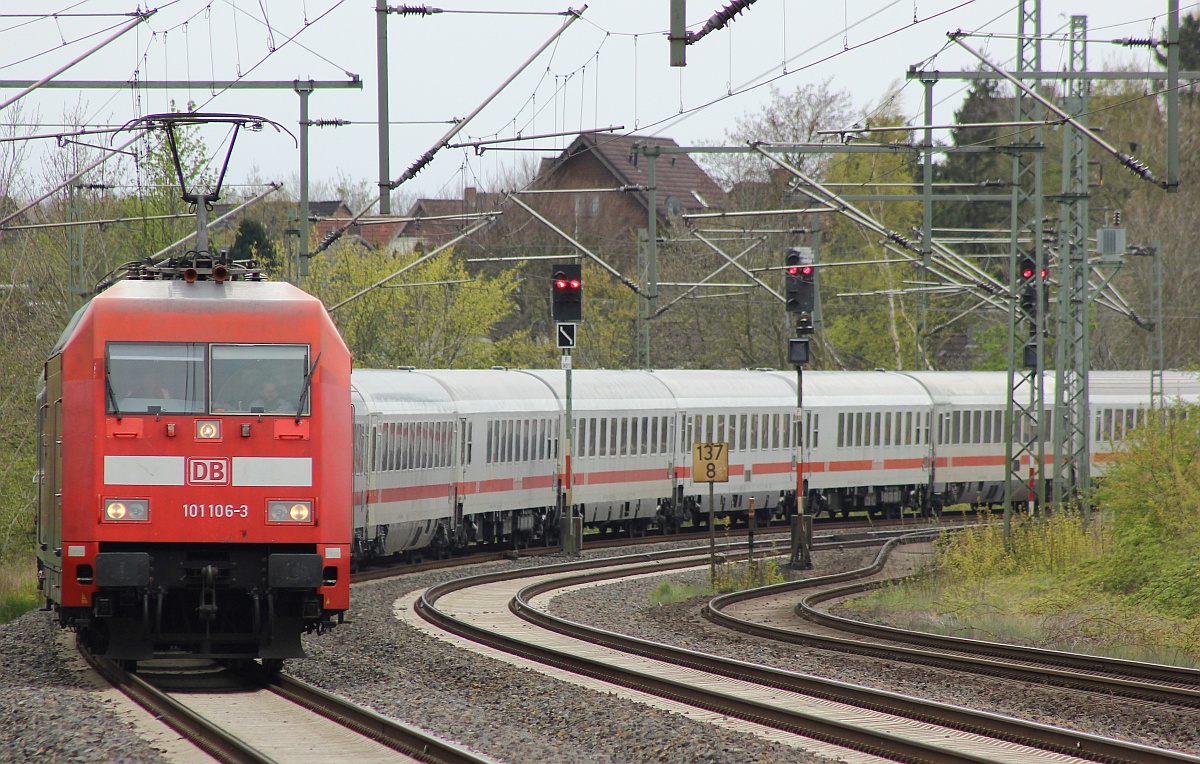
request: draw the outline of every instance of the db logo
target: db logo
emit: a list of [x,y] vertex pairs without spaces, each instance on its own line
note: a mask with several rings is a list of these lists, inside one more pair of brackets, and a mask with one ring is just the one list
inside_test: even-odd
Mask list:
[[230,485],[230,464],[228,458],[188,458],[187,463],[187,485]]

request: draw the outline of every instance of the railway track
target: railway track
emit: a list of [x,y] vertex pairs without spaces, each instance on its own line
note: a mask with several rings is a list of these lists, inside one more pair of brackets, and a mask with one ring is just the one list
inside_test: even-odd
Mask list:
[[1185,707],[1200,707],[1200,670],[946,636],[868,623],[830,614],[819,609],[819,604],[886,586],[892,579],[867,578],[881,572],[892,542],[888,542],[871,565],[855,571],[723,595],[710,600],[701,612],[708,620],[728,628],[766,638],[834,650],[949,669]]
[[[878,760],[946,762],[1104,761],[1111,762],[1200,762],[1200,757],[1081,733],[719,657],[599,630],[552,616],[536,606],[539,598],[555,590],[629,576],[660,574],[668,570],[707,565],[707,554],[661,553],[475,576],[438,585],[422,593],[414,603],[415,612],[440,629],[550,666],[634,692],[738,721],[765,737],[809,749],[815,740],[829,746],[820,752],[853,760]],[[728,547],[724,555],[731,559],[736,553]]]
[[[502,550],[491,549],[464,556],[396,563],[382,562],[355,572],[352,576],[353,583],[385,579],[398,575],[526,557],[536,557],[562,553],[559,545]],[[818,544],[874,538],[878,544],[901,531],[919,529],[955,529],[974,520],[965,515],[944,521],[904,520],[853,521],[841,520],[827,521],[819,525],[813,541]],[[586,537],[584,548],[589,551],[605,549],[660,545],[666,542],[684,542],[707,543],[707,530],[702,528],[697,531],[688,531],[670,535],[651,535],[632,538],[606,534]],[[790,529],[780,526],[767,526],[754,529],[759,550],[770,544],[786,547],[790,542]],[[742,527],[717,531],[722,543],[747,538],[749,529]]]
[[289,676],[272,676],[249,666],[235,671],[208,661],[193,659],[145,661],[140,674],[132,674],[109,660],[79,649],[86,661],[116,688],[215,759],[224,762],[259,764],[313,760],[325,762],[421,762],[425,764],[496,764],[493,760],[348,702]]

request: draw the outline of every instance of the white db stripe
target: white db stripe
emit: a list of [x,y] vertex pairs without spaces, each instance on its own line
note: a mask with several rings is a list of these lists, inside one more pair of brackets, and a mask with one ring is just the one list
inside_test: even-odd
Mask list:
[[105,455],[104,460],[104,483],[110,485],[135,485],[148,486],[152,485],[179,486],[184,485],[185,467],[185,457],[165,456],[115,456]]
[[287,486],[306,487],[312,485],[312,458],[246,457],[234,457],[232,467],[232,486]]

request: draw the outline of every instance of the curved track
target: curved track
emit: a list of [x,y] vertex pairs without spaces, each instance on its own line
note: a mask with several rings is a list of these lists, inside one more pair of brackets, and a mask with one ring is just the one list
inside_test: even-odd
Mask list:
[[251,667],[235,671],[207,661],[191,659],[147,661],[139,674],[131,674],[105,658],[99,658],[81,649],[84,659],[111,684],[218,761],[260,764],[306,760],[329,762],[421,762],[437,764],[494,764],[494,761],[353,704],[288,676],[270,676]]
[[946,636],[868,623],[830,614],[817,608],[818,604],[884,586],[895,579],[873,579],[846,584],[848,580],[870,578],[882,570],[893,541],[884,547],[872,565],[846,573],[723,595],[710,600],[702,612],[713,623],[757,636],[840,651],[1062,687],[1172,705],[1200,707],[1200,670]]
[[[897,761],[963,762],[1103,761],[1128,762],[1200,762],[1199,757],[1070,731],[728,659],[607,632],[551,616],[536,607],[536,597],[556,589],[627,576],[655,574],[674,569],[707,565],[707,551],[691,550],[575,563],[459,579],[428,589],[414,605],[421,617],[447,631],[542,663],[637,692],[742,721],[763,736],[808,748],[812,738],[841,748],[823,753],[862,761],[862,754]],[[726,558],[735,556],[735,549],[725,548]]]

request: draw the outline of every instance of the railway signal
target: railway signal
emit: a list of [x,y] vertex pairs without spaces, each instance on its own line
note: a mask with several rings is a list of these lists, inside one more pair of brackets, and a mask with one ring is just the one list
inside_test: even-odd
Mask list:
[[811,262],[806,262],[801,249],[791,248],[785,252],[785,302],[787,311],[796,314],[811,314],[815,307],[815,269]]
[[1023,257],[1020,262],[1019,279],[1019,288],[1020,306],[1030,317],[1034,316],[1036,304],[1036,291],[1037,285],[1034,277],[1037,271],[1034,259],[1027,257]]
[[577,264],[561,264],[553,266],[552,281],[552,316],[555,321],[562,322],[580,322],[582,317],[582,291],[581,266]]

